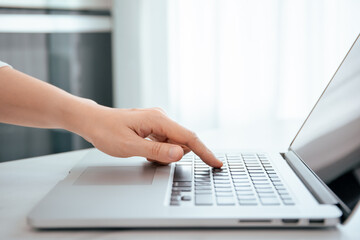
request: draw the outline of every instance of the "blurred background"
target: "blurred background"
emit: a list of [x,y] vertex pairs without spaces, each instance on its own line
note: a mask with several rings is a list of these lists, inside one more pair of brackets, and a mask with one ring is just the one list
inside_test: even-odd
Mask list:
[[[268,141],[280,130],[287,136],[294,135],[339,65],[360,31],[360,0],[303,0],[299,1],[263,0],[252,1],[240,0],[34,0],[0,0],[0,59],[17,69],[79,96],[90,98],[103,105],[122,108],[161,107],[174,119],[187,127],[204,135],[216,131],[233,133],[233,139],[245,129],[258,133]],[[84,139],[62,130],[36,129],[0,124],[0,161],[4,161],[92,147]]]

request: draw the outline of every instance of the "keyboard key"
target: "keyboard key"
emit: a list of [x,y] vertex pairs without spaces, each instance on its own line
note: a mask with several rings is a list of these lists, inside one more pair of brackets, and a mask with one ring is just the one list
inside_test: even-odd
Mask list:
[[225,180],[229,181],[229,177],[225,176],[214,176],[213,179],[216,180]]
[[192,182],[190,181],[188,182],[173,182],[173,186],[187,187],[191,187],[192,186]]
[[228,167],[230,170],[235,169],[245,169],[245,165],[242,163],[228,163]]
[[274,193],[258,193],[259,198],[276,198],[276,194]]
[[210,173],[195,173],[195,177],[210,177]]
[[280,205],[280,203],[278,199],[276,198],[260,198],[261,203],[264,205]]
[[239,183],[235,182],[234,185],[236,187],[251,187],[251,185],[247,183]]
[[217,197],[216,200],[218,205],[235,205],[235,201],[233,197]]
[[257,201],[255,200],[241,199],[239,199],[239,205],[255,205],[253,206],[257,205]]
[[249,170],[255,170],[262,171],[264,170],[260,167],[254,167],[250,166],[246,168]]
[[195,182],[195,186],[211,186],[211,182],[203,182],[199,181],[201,182]]
[[243,167],[230,167],[230,172],[245,172],[243,173],[247,172],[245,168]]
[[258,159],[256,155],[250,155],[252,156],[248,155],[250,156],[243,156],[244,161],[247,160],[255,160],[253,159],[257,160]]
[[211,168],[203,162],[199,163],[194,163],[194,169],[200,171],[204,171],[211,170]]
[[243,153],[242,156],[244,160],[247,159],[256,159],[256,155],[253,153],[248,153],[250,154],[246,153]]
[[218,187],[214,189],[216,190],[214,191],[219,192],[232,192],[232,189],[229,187],[222,187],[220,188]]
[[209,168],[209,166],[204,163],[205,162],[199,161],[195,161],[194,166],[197,167]]
[[212,186],[210,185],[207,186],[205,185],[206,186],[202,185],[200,186],[195,186],[195,190],[212,190]]
[[247,174],[246,173],[238,172],[231,172],[231,175],[234,176],[247,176]]
[[211,194],[202,194],[200,195],[195,195],[195,205],[212,205],[213,203],[213,198]]
[[253,189],[249,186],[250,187],[234,187],[236,191],[248,191]]
[[214,179],[214,184],[225,184],[229,185],[230,183],[230,181],[228,180],[220,180]]
[[183,201],[191,201],[191,196],[187,195],[186,196],[182,196],[181,199]]
[[177,165],[175,166],[174,179],[172,179],[176,182],[180,182],[185,181],[185,182],[190,181],[192,181],[192,166],[181,165]]
[[214,186],[216,189],[221,188],[231,188],[231,185],[229,184],[214,184]]
[[245,169],[245,166],[242,164],[237,164],[229,163],[229,168],[232,169]]
[[268,176],[272,179],[278,179],[279,177],[275,175],[276,176],[272,175],[270,175]]
[[180,205],[180,201],[170,201],[170,205],[173,206],[179,206]]
[[200,174],[205,173],[206,174],[210,174],[210,169],[206,170],[197,170],[196,167],[194,171],[195,173],[196,174]]
[[238,200],[248,201],[252,201],[256,202],[256,200],[255,195],[241,196],[238,195]]
[[288,191],[284,189],[277,189],[277,191],[280,195],[284,195],[288,194]]
[[278,194],[281,196],[289,196],[289,193],[287,192],[282,192]]
[[248,179],[233,179],[233,182],[236,183],[245,183],[250,184],[250,180]]
[[285,186],[281,183],[283,182],[273,182],[273,185],[276,186]]
[[261,164],[256,162],[250,162],[252,163],[249,162],[245,162],[246,167],[257,167],[261,168]]
[[195,195],[210,194],[212,194],[212,190],[211,189],[209,190],[195,190]]
[[247,196],[251,195],[255,196],[253,191],[252,190],[248,190],[246,191],[238,191],[235,193],[239,196]]
[[256,170],[252,169],[248,169],[248,172],[251,173],[260,173],[264,174],[264,170],[262,169]]
[[171,196],[171,201],[179,201],[181,197],[182,196]]
[[254,186],[256,190],[257,189],[272,189],[272,187],[269,183],[269,185],[256,185]]
[[254,186],[258,186],[262,185],[271,186],[270,182],[269,181],[267,182],[253,182]]
[[262,178],[266,178],[268,177],[264,174],[259,174],[255,175],[252,175],[251,178],[254,179]]
[[195,167],[196,166],[207,168],[210,168],[208,165],[201,160],[195,160],[194,163]]
[[244,162],[240,160],[229,160],[228,159],[227,164],[229,167],[232,166],[240,166],[244,167]]
[[229,174],[227,173],[219,172],[215,172],[214,171],[213,176],[229,176]]
[[259,193],[276,193],[271,189],[261,189],[257,188],[256,191]]
[[195,170],[198,171],[208,171],[209,170],[210,171],[209,167],[195,167]]
[[265,178],[252,178],[252,181],[255,182],[268,182],[269,180]]
[[248,181],[249,177],[245,174],[241,175],[232,175],[232,178],[233,180],[238,179],[247,179]]
[[227,172],[227,169],[225,168],[213,168],[213,170],[211,171],[216,172]]
[[233,196],[232,192],[222,192],[216,191],[215,195],[218,196],[223,196],[232,197]]
[[190,192],[191,191],[191,187],[174,187],[173,186],[172,191]]
[[262,164],[264,168],[272,168],[272,166],[270,162],[268,161],[261,161]]
[[200,177],[196,176],[195,177],[195,181],[198,182],[210,182],[211,180],[211,178],[210,177],[198,176]]

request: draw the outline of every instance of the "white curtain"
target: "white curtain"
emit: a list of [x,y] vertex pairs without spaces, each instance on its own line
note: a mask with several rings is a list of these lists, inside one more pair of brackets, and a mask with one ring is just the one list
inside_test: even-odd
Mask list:
[[167,5],[167,46],[168,62],[167,71],[169,83],[166,90],[169,94],[169,104],[166,109],[173,118],[196,131],[200,130],[234,128],[250,124],[254,126],[266,123],[284,123],[305,118],[345,55],[360,31],[360,1],[326,0],[321,1],[307,0],[295,1],[261,0],[250,1],[244,0],[168,0]]
[[294,0],[288,1],[270,0],[118,0],[113,2],[114,30],[113,38],[114,50],[114,103],[116,107],[147,107],[158,106],[163,108],[176,120],[195,131],[260,127],[268,129],[276,125],[292,124],[294,133],[308,113],[337,68],[360,31],[360,0]]

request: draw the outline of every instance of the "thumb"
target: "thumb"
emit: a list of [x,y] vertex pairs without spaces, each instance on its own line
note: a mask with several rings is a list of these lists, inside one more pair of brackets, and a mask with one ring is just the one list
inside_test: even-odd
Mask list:
[[140,141],[137,145],[137,154],[134,155],[138,155],[146,158],[155,160],[162,163],[169,163],[174,162],[179,160],[183,157],[184,153],[184,152],[181,146],[174,144],[159,142],[149,140],[145,139],[140,139]]

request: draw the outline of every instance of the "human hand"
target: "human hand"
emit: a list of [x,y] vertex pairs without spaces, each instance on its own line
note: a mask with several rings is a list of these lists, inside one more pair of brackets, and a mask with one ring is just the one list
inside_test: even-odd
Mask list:
[[145,109],[117,109],[104,107],[99,105],[93,104],[93,108],[86,112],[86,120],[83,124],[83,131],[78,133],[90,142],[98,149],[110,155],[117,157],[122,157],[141,156],[146,158],[150,161],[166,164],[180,160],[184,154],[192,151],[210,166],[219,168],[223,165],[204,144],[200,140],[196,134],[183,127],[171,119],[159,108]]
[[222,167],[222,162],[216,159],[214,155],[204,145],[194,133],[186,129],[170,119],[161,109],[117,109],[105,107],[97,104],[91,100],[74,96],[56,87],[8,67],[1,67],[0,72],[0,122],[24,126],[46,128],[62,128],[78,134],[87,140],[100,150],[110,155],[118,157],[143,156],[149,160],[165,164],[180,160],[183,155],[191,150],[201,158],[207,164],[214,167]]

